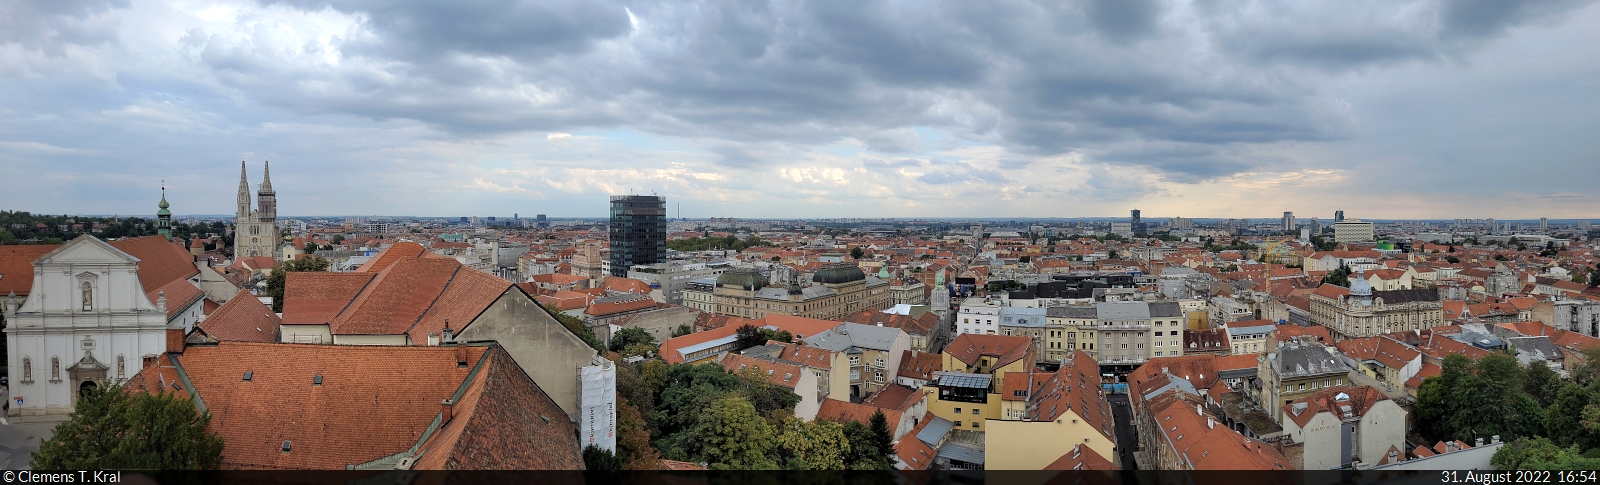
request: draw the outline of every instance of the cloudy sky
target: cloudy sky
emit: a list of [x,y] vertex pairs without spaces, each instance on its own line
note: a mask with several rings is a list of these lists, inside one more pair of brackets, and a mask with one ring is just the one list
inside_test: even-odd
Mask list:
[[687,217],[1067,217],[1124,215],[1133,207],[1152,217],[1277,217],[1283,210],[1328,219],[1336,208],[1368,218],[1600,217],[1600,5],[1587,1],[1428,0],[1256,1],[1172,0],[982,1],[749,1],[281,0],[273,1],[11,0],[0,2],[0,209],[56,213],[152,213],[163,181],[177,214],[231,214],[241,160],[256,185],[268,159],[284,215],[604,215],[607,194],[659,192]]

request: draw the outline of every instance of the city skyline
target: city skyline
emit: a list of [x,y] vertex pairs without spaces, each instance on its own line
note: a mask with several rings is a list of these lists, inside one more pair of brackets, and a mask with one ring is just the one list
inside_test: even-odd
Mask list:
[[28,5],[7,20],[0,91],[11,101],[0,115],[0,170],[30,177],[0,194],[0,207],[43,213],[101,213],[153,204],[164,179],[178,212],[227,214],[234,162],[274,163],[285,214],[405,213],[433,216],[495,212],[600,215],[610,195],[658,193],[697,217],[1096,217],[1139,207],[1152,214],[1266,218],[1280,207],[1322,218],[1336,209],[1397,219],[1451,219],[1466,213],[1509,218],[1595,218],[1599,200],[1583,182],[1600,176],[1592,134],[1600,125],[1600,64],[1576,46],[1600,42],[1600,8],[1587,1],[1549,4],[1438,2],[1360,5],[1267,4],[1254,8],[1146,2],[1090,2],[1079,5],[1000,4],[973,11],[962,5],[769,5],[734,11],[697,5],[635,6],[597,2],[459,11],[460,21],[539,28],[466,32],[429,19],[421,7],[405,5],[131,2],[47,8]]

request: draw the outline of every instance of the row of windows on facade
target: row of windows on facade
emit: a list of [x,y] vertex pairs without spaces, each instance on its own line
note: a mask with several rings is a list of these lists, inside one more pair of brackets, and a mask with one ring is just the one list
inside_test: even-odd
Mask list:
[[[850,370],[850,379],[853,381],[860,381],[860,370]],[[881,371],[874,371],[874,380],[877,382],[884,382],[884,373]]]
[[[1313,390],[1318,389],[1344,385],[1344,379],[1341,378],[1337,379],[1327,379],[1320,381],[1312,381],[1309,388]],[[1296,392],[1295,388],[1295,384],[1285,384],[1283,387],[1283,392]],[[1307,383],[1302,382],[1298,384],[1298,391],[1304,391],[1308,390]]]
[[[22,384],[33,383],[31,357],[25,356],[22,361],[23,373]],[[59,357],[53,356],[51,359],[51,381],[60,381],[60,361]],[[125,378],[125,357],[121,355],[117,355],[117,378]]]

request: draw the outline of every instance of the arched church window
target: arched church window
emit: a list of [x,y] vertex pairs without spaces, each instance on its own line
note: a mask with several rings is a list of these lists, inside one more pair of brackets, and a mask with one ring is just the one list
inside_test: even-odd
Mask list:
[[85,280],[81,285],[81,301],[83,311],[92,311],[93,305],[93,289],[91,283]]
[[25,383],[30,383],[34,380],[32,379],[31,364],[31,358],[25,356],[22,362],[23,370],[23,377],[22,381]]
[[53,356],[52,359],[52,380],[60,380],[60,361],[59,357]]

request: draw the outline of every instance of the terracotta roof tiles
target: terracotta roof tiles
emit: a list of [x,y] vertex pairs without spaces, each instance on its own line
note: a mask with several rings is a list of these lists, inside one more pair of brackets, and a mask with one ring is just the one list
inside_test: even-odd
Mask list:
[[256,297],[247,293],[242,292],[212,313],[199,325],[199,329],[207,335],[218,340],[229,341],[276,342],[281,319]]
[[[425,347],[339,346],[242,342],[223,342],[213,346],[190,346],[178,360],[193,387],[187,391],[197,393],[213,417],[209,429],[225,439],[224,468],[265,469],[341,469],[396,454],[414,446],[440,410],[439,403],[455,393],[488,347]],[[177,376],[170,353],[158,364],[145,369],[130,387],[149,391]],[[281,451],[283,441],[291,442],[292,452]],[[323,377],[323,385],[314,385],[315,376]],[[250,382],[241,378],[250,371]]]

